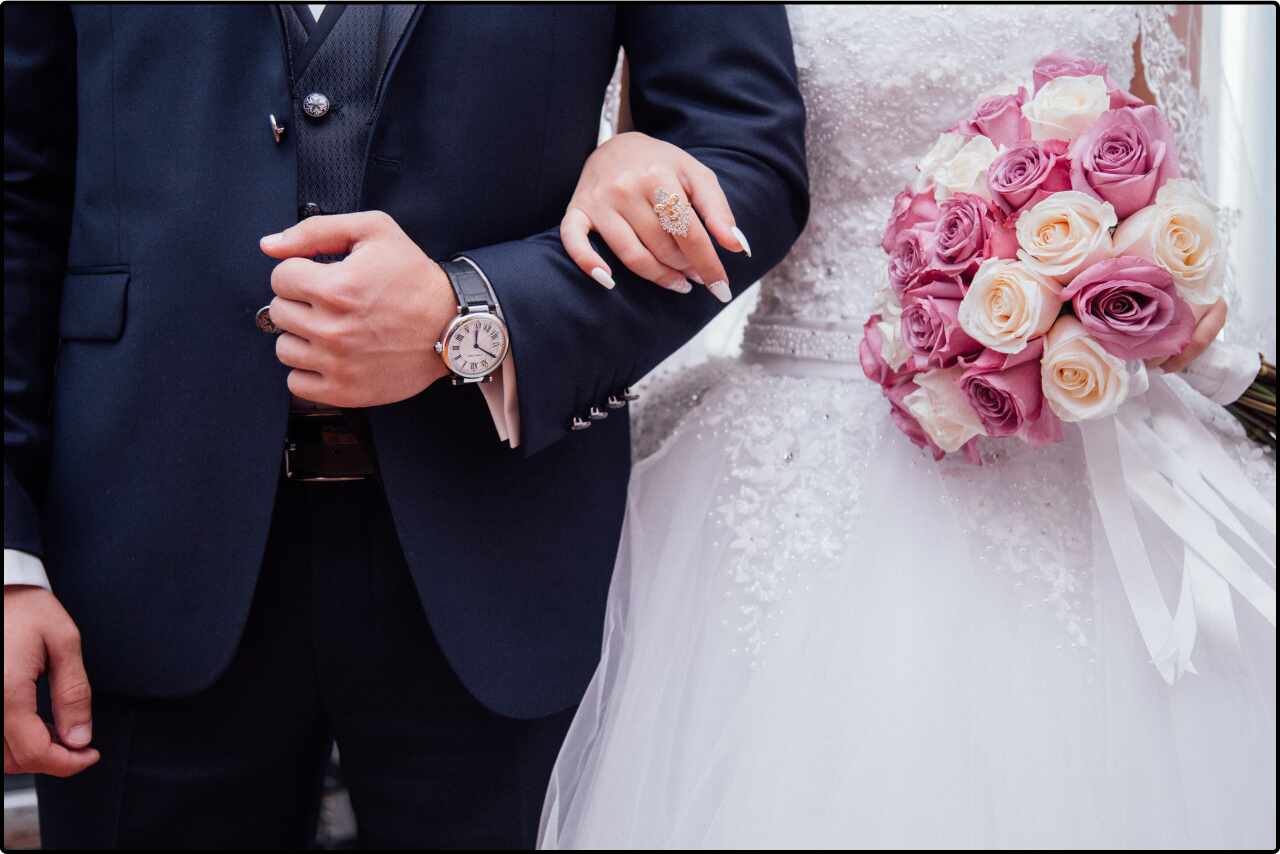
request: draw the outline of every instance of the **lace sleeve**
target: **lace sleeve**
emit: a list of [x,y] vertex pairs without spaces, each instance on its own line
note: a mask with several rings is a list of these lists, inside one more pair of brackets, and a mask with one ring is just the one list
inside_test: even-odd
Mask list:
[[[1182,175],[1198,183],[1212,198],[1219,196],[1209,184],[1205,145],[1206,120],[1210,113],[1208,101],[1197,86],[1194,66],[1201,49],[1202,33],[1200,11],[1171,5],[1138,5],[1136,10],[1139,19],[1140,51],[1146,85],[1173,129],[1178,140]],[[1222,334],[1225,341],[1252,348],[1259,347],[1264,337],[1247,320],[1238,283],[1237,264],[1232,252],[1232,244],[1241,220],[1241,211],[1218,197],[1218,226],[1229,260],[1225,273],[1224,294],[1232,320]]]
[[1198,41],[1200,34],[1194,17],[1190,18],[1187,38],[1180,37],[1173,26],[1177,8],[1170,5],[1142,5],[1137,6],[1141,55],[1147,86],[1178,137],[1182,169],[1185,176],[1204,186],[1203,124],[1208,107],[1194,84],[1188,48],[1192,38]]

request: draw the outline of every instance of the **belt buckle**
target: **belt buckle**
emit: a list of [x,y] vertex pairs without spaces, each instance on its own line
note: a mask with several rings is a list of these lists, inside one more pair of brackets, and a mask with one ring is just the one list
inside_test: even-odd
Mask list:
[[297,471],[294,461],[294,456],[297,451],[297,444],[293,442],[287,442],[284,449],[284,466],[286,480],[302,483],[328,483],[362,481],[367,479],[368,475],[308,475]]

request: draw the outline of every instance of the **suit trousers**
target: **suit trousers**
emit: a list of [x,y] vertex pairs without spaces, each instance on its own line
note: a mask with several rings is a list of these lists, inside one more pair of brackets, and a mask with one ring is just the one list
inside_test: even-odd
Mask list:
[[[291,848],[311,845],[315,835],[323,770],[335,740],[357,820],[359,843],[366,847],[533,847],[546,782],[574,709],[538,720],[499,717],[474,699],[455,676],[433,635],[400,548],[383,491],[376,481],[302,484],[282,480],[263,566],[246,626],[232,661],[213,686],[193,696],[167,700],[94,695],[94,743],[103,755],[98,765],[71,779],[41,778],[37,784],[43,844],[50,848]],[[466,566],[441,566],[440,572],[466,572]],[[92,649],[85,652],[92,682]]]

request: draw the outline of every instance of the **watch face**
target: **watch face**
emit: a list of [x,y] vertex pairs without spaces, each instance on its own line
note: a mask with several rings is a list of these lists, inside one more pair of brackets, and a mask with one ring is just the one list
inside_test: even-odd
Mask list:
[[497,368],[506,352],[507,342],[505,326],[497,317],[486,312],[460,317],[450,328],[445,345],[444,357],[449,367],[457,374],[467,378],[476,378],[486,376]]

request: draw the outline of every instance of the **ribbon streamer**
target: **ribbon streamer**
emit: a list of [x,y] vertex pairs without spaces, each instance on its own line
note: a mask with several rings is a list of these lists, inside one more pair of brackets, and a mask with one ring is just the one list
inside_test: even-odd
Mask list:
[[[1147,393],[1130,400],[1114,418],[1080,423],[1093,496],[1122,586],[1152,661],[1170,686],[1186,673],[1196,673],[1191,658],[1198,637],[1238,655],[1241,651],[1231,590],[1276,626],[1276,593],[1259,572],[1276,569],[1276,512],[1245,477],[1217,440],[1182,403],[1163,376],[1152,375]],[[1181,548],[1178,605],[1170,615],[1138,522],[1138,509],[1155,518]],[[1222,534],[1228,532],[1239,547]]]

